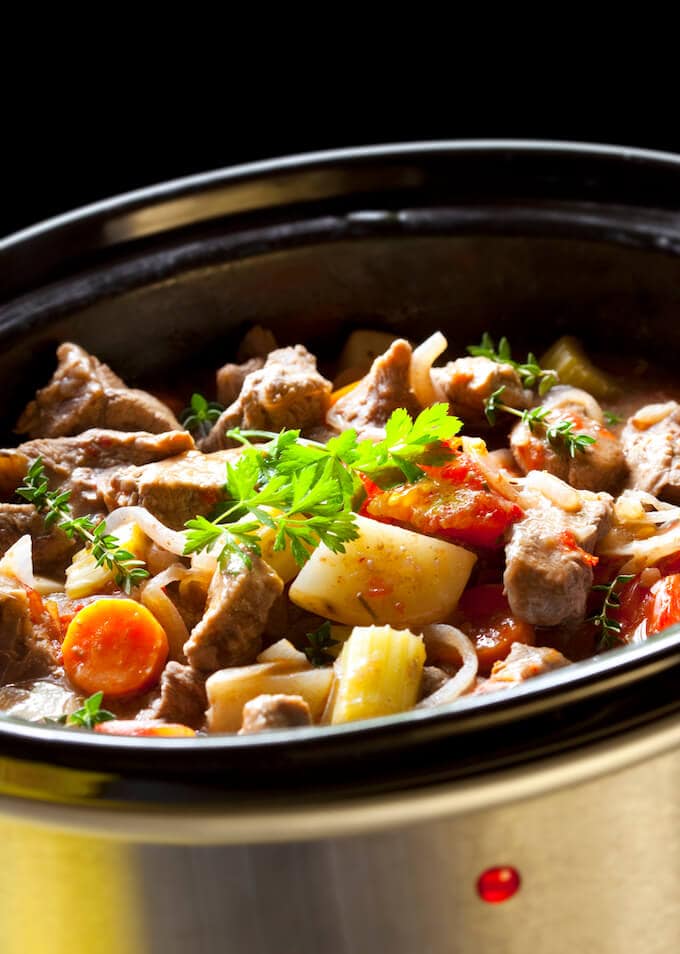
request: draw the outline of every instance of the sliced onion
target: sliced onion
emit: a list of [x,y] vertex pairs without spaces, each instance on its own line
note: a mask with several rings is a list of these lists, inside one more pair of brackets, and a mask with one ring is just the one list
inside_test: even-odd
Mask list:
[[0,573],[7,576],[13,577],[26,586],[36,589],[36,582],[33,571],[32,550],[32,538],[27,534],[19,538],[6,552],[0,561]]
[[180,564],[175,564],[153,578],[145,584],[141,592],[141,602],[154,615],[165,631],[168,638],[170,659],[182,662],[186,661],[183,648],[189,637],[189,633],[182,617],[177,608],[165,592],[164,588],[172,582],[184,580],[191,572],[188,568]]
[[166,550],[177,555],[183,555],[186,543],[186,536],[184,532],[175,531],[165,526],[145,508],[138,506],[133,506],[116,509],[105,520],[107,532],[114,534],[121,525],[135,522],[144,533],[159,546]]
[[447,400],[436,388],[431,376],[431,368],[438,357],[446,350],[448,343],[444,335],[438,331],[433,334],[418,346],[412,353],[409,375],[411,388],[422,406],[427,407],[441,400]]
[[600,423],[604,423],[604,416],[598,401],[589,393],[582,389],[566,385],[556,385],[550,389],[543,401],[544,407],[559,408],[574,404],[581,407],[585,412],[586,416]]
[[575,513],[580,511],[582,507],[582,501],[578,492],[568,484],[546,471],[535,470],[528,473],[523,482],[524,488],[533,491],[537,491],[549,500],[559,508],[568,513]]
[[444,624],[434,624],[424,628],[422,632],[428,654],[446,661],[462,662],[461,667],[456,674],[432,694],[419,702],[417,708],[430,708],[451,703],[471,689],[474,685],[478,669],[478,660],[476,651],[470,639],[455,627]]
[[504,468],[505,458],[498,456],[501,452],[496,451],[486,454],[474,454],[474,460],[479,467],[490,487],[502,496],[513,502],[519,502],[520,494],[513,481],[514,477]]

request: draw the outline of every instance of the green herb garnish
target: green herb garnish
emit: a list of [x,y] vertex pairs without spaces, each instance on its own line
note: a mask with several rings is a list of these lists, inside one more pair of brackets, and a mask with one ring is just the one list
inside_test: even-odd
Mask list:
[[566,418],[550,423],[547,419],[552,410],[542,406],[522,411],[503,403],[501,397],[506,386],[502,386],[492,393],[486,401],[484,408],[486,417],[490,425],[495,425],[498,411],[504,412],[519,417],[533,434],[543,432],[549,443],[555,448],[565,448],[572,458],[576,456],[576,451],[584,453],[587,447],[597,442],[595,437],[574,431],[574,423]]
[[340,641],[332,638],[330,621],[325,621],[318,629],[305,635],[309,645],[304,648],[304,652],[309,662],[316,667],[324,666],[334,661],[333,655],[327,651],[333,646],[338,645]]
[[623,419],[621,416],[612,412],[605,410],[603,413],[605,422],[609,427],[614,426],[620,423]]
[[184,428],[200,437],[205,437],[211,431],[213,423],[217,421],[224,410],[223,406],[217,402],[208,402],[206,398],[199,393],[194,393],[191,398],[189,407],[185,408],[180,415],[180,421]]
[[620,574],[608,584],[599,584],[592,587],[593,591],[601,591],[605,593],[602,609],[597,615],[590,617],[587,621],[593,623],[601,629],[601,636],[597,650],[604,650],[612,648],[618,643],[623,642],[620,636],[622,624],[610,616],[608,612],[620,608],[620,599],[616,589],[634,579],[634,574]]
[[497,351],[494,341],[486,331],[482,337],[480,345],[474,346],[468,346],[467,351],[471,356],[483,356],[497,363],[509,364],[517,371],[523,387],[538,391],[540,396],[544,396],[552,387],[558,383],[558,375],[554,370],[541,368],[534,354],[529,353],[524,363],[513,360],[510,346],[506,336],[500,339]]
[[[395,410],[387,421],[385,438],[382,442],[358,441],[355,430],[348,430],[324,444],[301,440],[299,430],[284,431],[279,434],[264,431],[230,430],[227,435],[245,445],[237,464],[228,464],[224,498],[212,520],[202,516],[189,521],[185,555],[215,547],[222,568],[233,555],[250,567],[252,554],[260,554],[260,531],[267,526],[275,532],[274,550],[283,550],[288,543],[298,565],[303,566],[313,549],[323,542],[332,552],[345,552],[345,543],[359,536],[351,503],[361,487],[360,475],[388,478],[391,472],[397,474],[396,483],[405,478],[413,483],[425,476],[418,463],[440,463],[450,459],[456,454],[447,443],[459,430],[462,422],[448,414],[448,404],[438,404],[426,409],[413,421],[404,409]],[[265,445],[252,445],[251,439],[272,441]]]
[[90,729],[94,729],[97,724],[115,719],[117,717],[113,713],[100,707],[103,699],[103,691],[98,691],[84,701],[83,706],[60,720],[63,724]]
[[105,566],[113,572],[116,583],[127,593],[149,575],[142,561],[136,558],[134,554],[122,548],[117,537],[106,532],[106,525],[104,521],[95,522],[90,516],[73,517],[70,505],[70,491],[49,491],[42,458],[38,457],[29,468],[22,485],[16,491],[18,495],[35,506],[44,517],[45,527],[58,526],[71,539],[77,538],[90,547],[97,566]]

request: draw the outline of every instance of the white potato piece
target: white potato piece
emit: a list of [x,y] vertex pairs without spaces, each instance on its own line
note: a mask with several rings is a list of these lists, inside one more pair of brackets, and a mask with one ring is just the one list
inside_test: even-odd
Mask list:
[[270,662],[221,670],[210,676],[206,683],[208,702],[207,725],[210,732],[237,732],[241,726],[243,705],[251,699],[261,694],[288,694],[302,696],[308,704],[313,721],[318,722],[324,710],[333,678],[332,668],[309,668],[305,670],[291,671],[289,662]]
[[375,330],[361,329],[355,331],[350,334],[340,354],[338,366],[340,372],[350,369],[359,369],[363,375],[375,359],[387,351],[396,338],[394,334]]
[[304,653],[297,649],[288,639],[282,638],[261,652],[256,659],[256,663],[270,663],[272,662],[285,663],[288,669],[309,669],[309,663]]
[[321,544],[298,575],[289,592],[291,602],[314,613],[348,625],[390,624],[398,628],[415,627],[445,619],[456,607],[476,560],[473,553],[451,543],[358,516],[359,538],[347,543],[345,553],[334,553]]

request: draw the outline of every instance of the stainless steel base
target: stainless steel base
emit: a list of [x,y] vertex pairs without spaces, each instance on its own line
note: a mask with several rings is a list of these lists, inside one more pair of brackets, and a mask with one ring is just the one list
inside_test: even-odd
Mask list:
[[[77,834],[29,821],[15,804],[15,817],[0,816],[0,949],[3,954],[244,954],[501,954],[563,954],[586,951],[590,954],[670,954],[680,948],[680,753],[666,750],[586,781],[577,767],[608,762],[605,746],[587,758],[514,774],[505,792],[521,795],[528,783],[536,794],[505,804],[446,817],[447,796],[453,810],[463,804],[455,791],[425,798],[407,796],[401,802],[403,819],[431,811],[432,819],[372,833],[270,844],[228,844],[220,846],[142,845],[120,841],[121,827],[96,834]],[[493,905],[481,901],[476,892],[476,878],[487,866],[514,865],[522,876],[521,890],[509,901]],[[653,749],[654,735],[648,731],[627,754]],[[573,783],[547,793],[539,780],[569,782],[568,769]],[[385,817],[397,819],[394,804],[384,806]],[[373,805],[366,817],[367,824],[381,814]],[[281,817],[278,838],[286,837],[286,819]],[[238,827],[230,826],[229,838],[238,840]],[[328,832],[338,827],[329,815]],[[668,743],[677,726],[665,732]],[[245,821],[242,836],[251,837]],[[322,816],[313,815],[314,830]]]

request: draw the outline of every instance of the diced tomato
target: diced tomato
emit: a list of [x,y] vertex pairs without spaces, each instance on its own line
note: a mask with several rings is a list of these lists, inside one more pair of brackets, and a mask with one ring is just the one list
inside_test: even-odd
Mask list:
[[680,621],[680,574],[672,574],[659,580],[648,590],[648,598],[645,604],[645,616],[647,623],[647,635],[653,635]]
[[599,562],[599,558],[588,552],[579,546],[572,531],[566,530],[560,536],[560,544],[566,549],[577,552],[582,562],[586,565],[592,567],[596,566]]
[[680,573],[680,552],[677,552],[661,559],[657,565],[662,576],[667,576]]
[[376,519],[395,522],[426,534],[439,536],[456,543],[478,548],[497,548],[502,546],[507,529],[524,515],[522,509],[489,487],[482,472],[468,455],[460,454],[455,460],[441,467],[421,467],[427,476],[416,484],[401,484],[383,492],[373,493],[373,488],[367,489],[367,499],[362,510],[365,515]]
[[102,734],[120,736],[153,737],[192,737],[197,734],[194,730],[182,724],[170,723],[163,723],[151,720],[112,720],[100,723],[95,726],[95,731]]
[[533,626],[513,616],[501,584],[485,584],[469,588],[463,595],[459,603],[458,612],[462,618],[461,629],[474,641],[479,663],[480,674],[489,675],[495,662],[505,659],[509,653],[513,642],[519,642],[531,645],[535,645],[535,634]]

